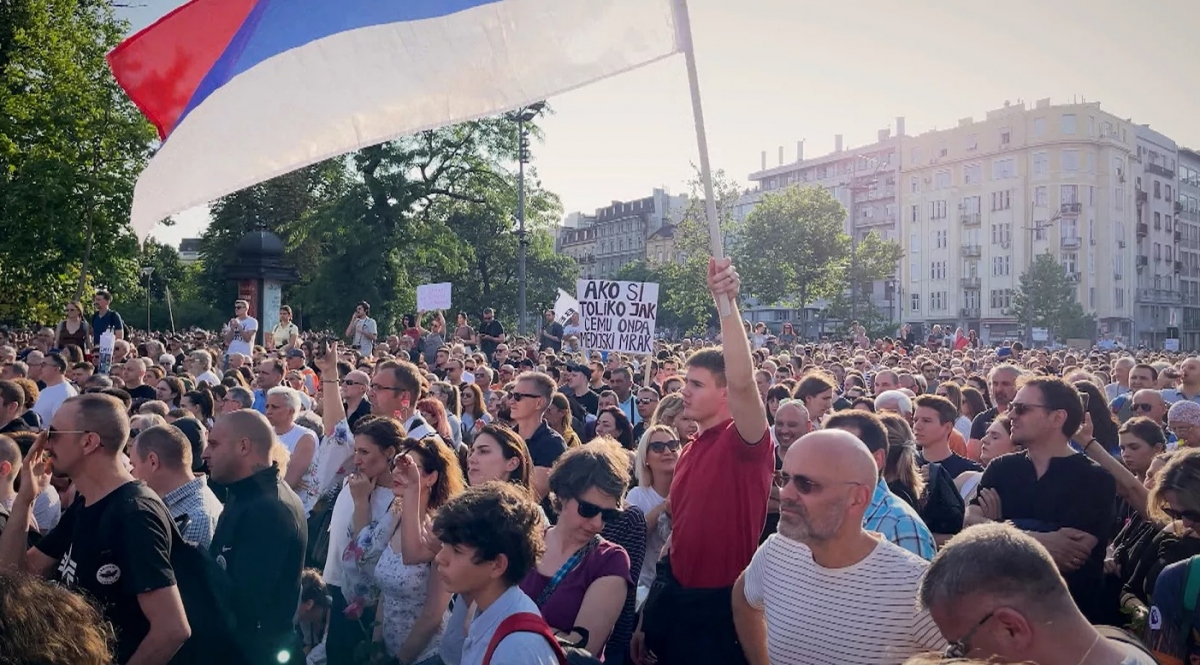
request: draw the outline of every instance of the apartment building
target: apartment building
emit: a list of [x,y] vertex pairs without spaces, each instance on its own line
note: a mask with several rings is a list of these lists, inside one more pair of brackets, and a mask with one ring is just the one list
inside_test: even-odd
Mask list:
[[604,278],[613,276],[623,266],[647,258],[647,238],[666,225],[677,223],[687,209],[688,196],[684,195],[672,195],[663,188],[655,188],[650,196],[632,201],[615,201],[610,205],[596,210],[594,216],[574,212],[566,218],[558,233],[557,243],[559,251],[573,257],[581,267],[581,274],[586,277]]
[[1200,348],[1200,151],[1180,147],[1178,151],[1178,198],[1176,207],[1175,226],[1172,237],[1175,242],[1176,260],[1183,262],[1179,274],[1179,289],[1182,295],[1182,317],[1180,322],[1181,348],[1193,351]]
[[[734,220],[744,221],[763,196],[791,186],[821,186],[830,191],[846,208],[845,232],[857,242],[873,231],[885,239],[899,240],[898,223],[898,180],[905,119],[900,117],[896,119],[895,136],[890,128],[878,130],[875,143],[847,149],[841,135],[834,136],[833,152],[806,160],[803,141],[797,142],[796,161],[785,163],[783,147],[779,148],[779,164],[773,167],[767,166],[767,153],[763,151],[761,169],[748,177],[758,186],[742,195],[734,209]],[[859,294],[858,302],[873,304],[885,316],[893,320],[898,318],[900,305],[895,292],[896,282],[895,278],[876,282],[870,294]]]
[[1177,200],[1177,147],[1174,141],[1146,126],[1137,126],[1137,151],[1133,157],[1135,197],[1137,249],[1136,263],[1137,283],[1133,331],[1134,342],[1154,348],[1161,348],[1168,337],[1178,339],[1176,332],[1181,322],[1183,297],[1178,277],[1184,268],[1175,246],[1182,241],[1182,233],[1174,224]]
[[1134,265],[1136,212],[1133,193],[1136,185],[1129,176],[1130,158],[1136,154],[1137,135],[1132,125],[1091,103],[1053,105],[1045,98],[1029,108],[1020,102],[988,112],[983,120],[961,119],[956,127],[905,138],[899,168],[900,240],[905,251],[897,297],[903,302],[901,319],[927,331],[933,324],[977,330],[985,344],[1026,335],[1010,308],[1021,277],[1037,254],[1051,253],[1077,285],[1076,294],[1084,309],[1097,314],[1101,335],[1133,340],[1137,275]]

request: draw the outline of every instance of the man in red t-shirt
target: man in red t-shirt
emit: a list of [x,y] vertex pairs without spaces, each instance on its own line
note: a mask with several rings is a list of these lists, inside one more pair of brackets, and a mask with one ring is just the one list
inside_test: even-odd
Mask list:
[[741,280],[729,259],[709,260],[708,286],[722,314],[721,329],[724,348],[700,350],[687,360],[683,416],[698,422],[700,431],[680,455],[671,489],[672,533],[657,580],[646,603],[642,625],[631,644],[634,661],[640,665],[712,664],[735,665],[746,662],[732,623],[731,588],[754,555],[766,517],[774,460],[765,410],[754,380],[751,350],[736,303]]

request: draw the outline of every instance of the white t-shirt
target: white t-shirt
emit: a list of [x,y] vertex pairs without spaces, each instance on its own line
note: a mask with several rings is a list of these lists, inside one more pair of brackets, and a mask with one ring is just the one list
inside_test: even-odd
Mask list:
[[235,332],[234,337],[227,350],[228,354],[238,353],[253,357],[253,341],[248,342],[243,340],[239,333],[258,330],[258,321],[252,317],[248,316],[244,319],[231,321],[231,329]]
[[[651,587],[656,576],[656,567],[660,557],[662,549],[671,530],[670,517],[664,513],[660,517],[655,529],[649,532],[646,541],[643,563],[637,582],[639,586]],[[639,486],[630,490],[627,495],[627,501],[632,505],[637,506],[646,516],[664,502],[665,498],[661,496],[651,486]]]
[[212,370],[208,370],[197,377],[197,383],[207,383],[211,386],[215,386],[220,385],[222,380],[221,377],[215,374]]
[[372,334],[377,334],[377,323],[373,318],[367,317],[356,322],[354,335],[353,344],[359,348],[360,353],[364,356],[369,356],[373,353],[373,349],[375,341],[366,337],[362,333],[364,332]]
[[920,581],[928,562],[882,538],[872,552],[858,563],[838,570],[819,567],[806,545],[774,533],[757,551],[745,572],[745,598],[751,606],[765,611],[770,662],[776,665],[799,663],[839,665],[862,665],[899,664],[920,653],[943,650],[944,641],[930,615],[917,609],[916,602]]
[[42,426],[48,428],[54,415],[66,399],[77,395],[78,391],[69,382],[65,380],[54,386],[48,386],[40,391],[39,395],[32,409],[41,419]]
[[316,448],[319,440],[313,431],[300,425],[294,425],[291,430],[277,435],[280,442],[288,451],[289,455],[294,454],[296,446],[305,435],[311,436],[314,444],[313,459],[301,480],[301,489],[296,492],[305,510],[306,516],[311,515],[311,510],[319,498],[318,487],[318,482],[316,474],[317,462]]
[[282,348],[290,342],[292,335],[299,337],[299,330],[295,323],[289,323],[285,325],[281,322],[275,326],[272,332],[272,341],[276,349]]

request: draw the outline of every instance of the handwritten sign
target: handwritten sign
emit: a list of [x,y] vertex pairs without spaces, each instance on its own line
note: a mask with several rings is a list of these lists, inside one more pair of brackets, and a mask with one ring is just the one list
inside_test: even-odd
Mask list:
[[418,286],[416,293],[417,307],[418,311],[427,312],[450,309],[452,285],[451,283],[438,283]]
[[561,324],[566,325],[571,319],[579,314],[579,302],[564,290],[559,289],[557,298],[554,309],[556,321]]
[[621,353],[650,354],[654,349],[654,336],[657,314],[659,287],[658,283],[649,283],[587,279],[581,279],[576,283],[582,329],[580,342],[582,347],[590,350],[613,351]]

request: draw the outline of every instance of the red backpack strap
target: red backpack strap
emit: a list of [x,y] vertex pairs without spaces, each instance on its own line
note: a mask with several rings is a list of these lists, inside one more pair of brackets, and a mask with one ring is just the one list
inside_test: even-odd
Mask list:
[[511,615],[504,619],[493,633],[482,661],[482,665],[490,665],[493,653],[503,639],[513,633],[526,632],[541,635],[551,646],[555,653],[560,665],[566,665],[566,659],[565,654],[545,621],[541,615],[529,612],[524,612]]

